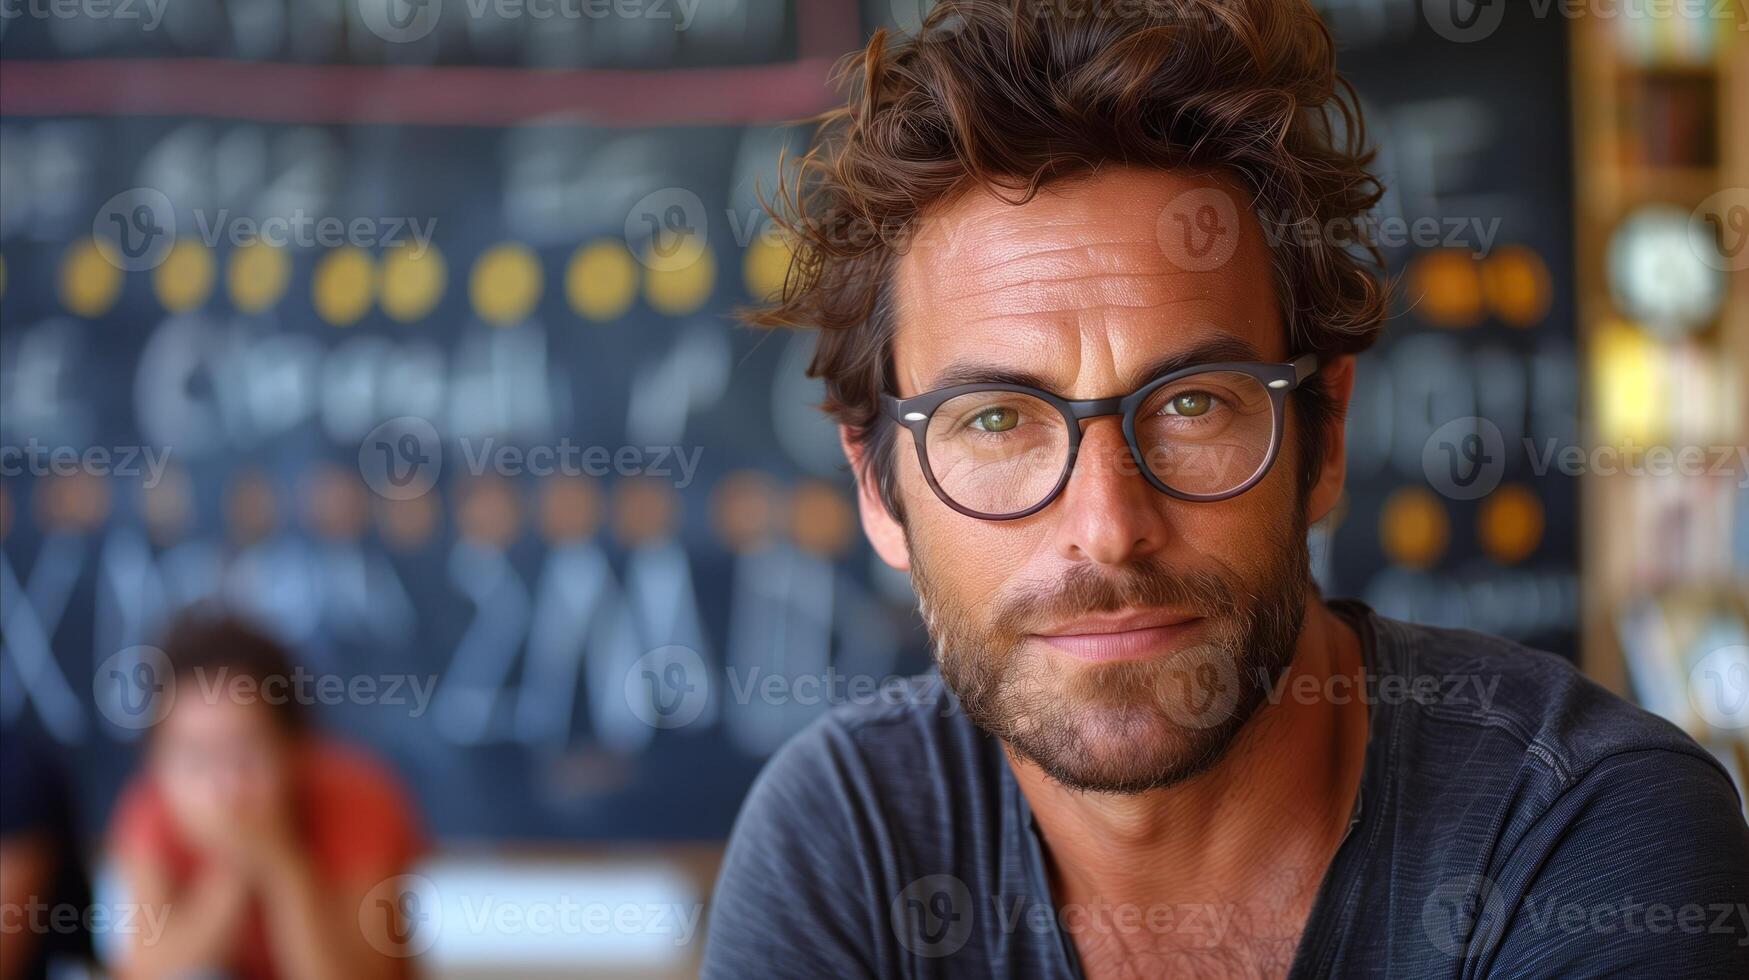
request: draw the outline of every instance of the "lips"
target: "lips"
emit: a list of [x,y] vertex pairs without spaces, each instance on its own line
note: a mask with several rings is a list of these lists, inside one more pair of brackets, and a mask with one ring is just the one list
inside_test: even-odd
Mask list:
[[1203,618],[1192,614],[1152,611],[1143,613],[1090,616],[1055,625],[1048,630],[1033,634],[1035,638],[1077,659],[1094,662],[1148,658],[1174,648],[1202,624]]

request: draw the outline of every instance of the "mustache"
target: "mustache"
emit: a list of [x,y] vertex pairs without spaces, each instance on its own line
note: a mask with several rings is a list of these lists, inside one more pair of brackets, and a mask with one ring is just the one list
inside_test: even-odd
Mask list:
[[1209,618],[1238,613],[1241,604],[1226,581],[1210,570],[1179,571],[1154,558],[1135,561],[1116,571],[1104,571],[1089,565],[1072,566],[1056,583],[1042,583],[1020,588],[1003,600],[992,619],[992,628],[1015,638],[1039,631],[1051,624],[1083,614],[1113,612],[1134,608],[1183,607]]

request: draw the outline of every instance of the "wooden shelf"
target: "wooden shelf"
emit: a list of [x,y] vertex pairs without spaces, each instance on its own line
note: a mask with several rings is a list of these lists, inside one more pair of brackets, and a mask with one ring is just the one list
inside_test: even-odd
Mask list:
[[[1624,217],[1646,204],[1666,203],[1690,210],[1724,188],[1749,188],[1749,40],[1728,21],[1721,27],[1716,61],[1637,63],[1621,54],[1615,23],[1583,15],[1572,22],[1572,66],[1577,194],[1576,263],[1578,334],[1583,365],[1581,437],[1589,446],[1602,442],[1593,410],[1591,343],[1602,325],[1621,319],[1612,302],[1606,264],[1610,237]],[[1744,576],[1725,549],[1722,572],[1718,546],[1673,554],[1670,541],[1659,544],[1665,563],[1651,562],[1653,530],[1643,526],[1646,513],[1662,513],[1656,496],[1671,489],[1646,479],[1614,479],[1592,475],[1581,480],[1581,665],[1593,678],[1622,694],[1634,693],[1616,623],[1625,605],[1666,588],[1688,589]],[[1671,122],[1656,115],[1669,93],[1688,91],[1709,105],[1715,131],[1692,141],[1707,166],[1670,166],[1635,162],[1633,149],[1642,143],[1642,134],[1623,130],[1637,121]],[[1738,390],[1749,396],[1749,271],[1731,273],[1726,307],[1717,325],[1693,338],[1720,356],[1715,361],[1735,373]],[[1749,520],[1739,504],[1733,516],[1728,498],[1715,542],[1726,540],[1732,520]],[[1654,126],[1663,136],[1686,135],[1681,127]],[[1668,145],[1654,148],[1652,154],[1672,155]],[[1699,497],[1711,492],[1697,483],[1691,488]],[[1694,519],[1713,520],[1707,512]]]

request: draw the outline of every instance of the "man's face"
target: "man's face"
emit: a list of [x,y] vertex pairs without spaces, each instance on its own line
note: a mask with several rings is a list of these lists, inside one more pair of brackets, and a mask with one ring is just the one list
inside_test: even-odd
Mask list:
[[[900,432],[894,457],[906,521],[900,534],[883,511],[864,517],[884,558],[910,570],[944,676],[973,720],[1068,787],[1130,793],[1177,782],[1214,764],[1291,658],[1308,594],[1305,501],[1300,492],[1294,413],[1289,409],[1279,457],[1257,486],[1219,503],[1182,501],[1155,490],[1137,470],[1115,416],[1086,420],[1070,481],[1053,503],[1025,519],[986,522],[952,511],[929,490],[908,432]],[[947,372],[1027,375],[1062,398],[1085,399],[1129,394],[1162,357],[1210,347],[1221,360],[1287,361],[1291,355],[1275,299],[1268,247],[1236,184],[1214,177],[1114,169],[1082,182],[1054,185],[1018,208],[977,192],[932,211],[897,267],[894,354],[898,394],[909,397],[941,386]],[[1234,209],[1204,210],[1210,195],[1226,195]]]

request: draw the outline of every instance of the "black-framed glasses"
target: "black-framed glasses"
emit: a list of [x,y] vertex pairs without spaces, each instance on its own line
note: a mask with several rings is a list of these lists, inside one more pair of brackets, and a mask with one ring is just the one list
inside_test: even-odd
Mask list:
[[977,383],[949,386],[906,398],[882,395],[885,412],[911,431],[923,473],[934,493],[953,510],[981,520],[1011,520],[1031,515],[1051,503],[1068,483],[1081,439],[1082,420],[1121,414],[1123,434],[1140,473],[1157,489],[1176,498],[1193,501],[1222,501],[1246,491],[1265,475],[1278,454],[1284,425],[1285,397],[1317,369],[1318,356],[1307,353],[1287,363],[1227,362],[1194,365],[1162,374],[1126,396],[1072,401],[1030,386],[1002,383]]

